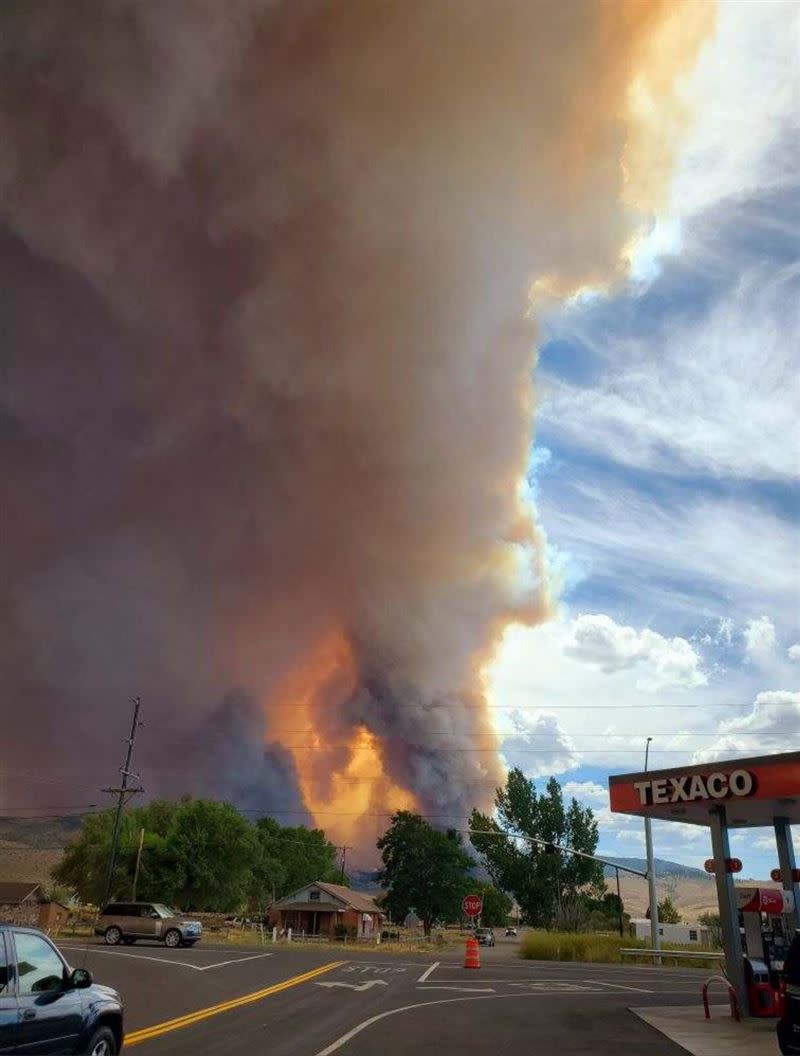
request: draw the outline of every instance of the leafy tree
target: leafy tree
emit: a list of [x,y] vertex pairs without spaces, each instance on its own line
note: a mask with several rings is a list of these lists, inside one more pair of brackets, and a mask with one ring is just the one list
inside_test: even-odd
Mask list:
[[453,920],[459,917],[461,900],[469,884],[468,871],[475,863],[464,848],[460,835],[452,831],[444,832],[435,829],[417,813],[401,811],[394,815],[387,832],[376,842],[382,856],[381,882],[387,889],[385,904],[393,920],[402,920],[412,909],[422,921],[425,934],[429,936],[433,923],[438,919]]
[[282,897],[313,881],[341,882],[341,874],[337,866],[337,847],[327,840],[323,831],[318,829],[311,830],[302,826],[294,827],[281,827],[273,818],[265,817],[257,822],[256,829],[263,861],[280,863],[281,869],[270,872],[270,867],[265,865],[265,883],[275,886],[275,897]]
[[706,912],[698,917],[698,922],[708,929],[710,945],[718,948],[722,946],[722,934],[720,913],[716,912]]
[[204,911],[222,911],[244,903],[251,889],[253,864],[257,853],[257,840],[253,826],[231,805],[210,800],[199,799],[182,804],[176,815],[170,841],[176,857],[181,863],[183,881],[180,894],[183,908]]
[[[262,912],[274,897],[280,897],[313,880],[340,880],[336,866],[336,849],[319,829],[283,828],[271,818],[263,818],[254,826],[230,805],[209,800],[193,800],[188,797],[178,801],[155,800],[146,805],[126,810],[121,819],[119,844],[111,890],[112,898],[131,898],[140,831],[145,831],[136,892],[138,899],[175,903],[185,909]],[[86,816],[80,834],[71,841],[53,875],[56,882],[96,905],[105,898],[113,821],[113,810]]]
[[489,927],[504,927],[507,923],[513,905],[512,900],[506,893],[490,883],[483,882],[473,883],[467,883],[471,891],[481,895],[482,899],[481,925]]
[[[667,924],[676,924],[681,923],[682,918],[677,908],[674,904],[671,897],[668,894],[664,899],[658,902],[658,918],[660,923]],[[646,913],[646,919],[650,919],[650,910],[648,906]]]
[[[110,897],[131,897],[140,829],[146,830],[136,896],[146,900],[172,901],[176,899],[184,881],[183,873],[169,840],[180,804],[156,799],[148,805],[125,811],[121,820],[118,850]],[[64,857],[51,873],[56,882],[78,893],[82,900],[98,904],[105,899],[113,826],[114,810],[85,816],[81,832],[66,847]]]
[[598,840],[598,828],[591,809],[581,807],[574,798],[565,809],[561,788],[555,777],[549,780],[543,794],[537,794],[534,784],[517,767],[509,772],[505,787],[497,788],[495,800],[497,820],[474,809],[470,819],[471,839],[495,884],[515,897],[527,922],[540,926],[549,926],[572,905],[580,892],[590,886],[600,894],[604,889],[602,865],[589,859],[561,853],[526,840],[510,838],[504,833],[511,832],[531,836],[551,845],[558,844],[591,854],[595,853]]

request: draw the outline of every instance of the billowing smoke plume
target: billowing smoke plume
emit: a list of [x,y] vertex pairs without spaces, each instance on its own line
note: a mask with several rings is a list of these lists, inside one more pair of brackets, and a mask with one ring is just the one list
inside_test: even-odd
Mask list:
[[253,807],[289,812],[310,806],[332,831],[352,835],[337,818],[412,803],[445,815],[487,802],[499,771],[479,673],[505,623],[541,619],[548,606],[538,534],[518,495],[532,435],[534,331],[526,319],[531,285],[567,290],[614,274],[647,198],[663,182],[667,142],[680,113],[668,105],[671,76],[694,55],[709,5],[461,0],[29,1],[3,4],[0,14],[0,192],[4,378],[0,400],[4,513],[2,634],[4,743],[22,773],[38,769],[40,784],[7,783],[6,800],[81,802],[116,763],[131,693],[142,694],[148,722],[138,751],[149,792],[220,792]]

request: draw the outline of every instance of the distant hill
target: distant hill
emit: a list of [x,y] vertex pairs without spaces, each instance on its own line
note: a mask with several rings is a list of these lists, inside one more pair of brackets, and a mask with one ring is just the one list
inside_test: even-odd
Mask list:
[[[656,875],[660,878],[665,877],[674,877],[684,879],[690,878],[707,880],[712,883],[713,878],[702,869],[688,866],[655,857],[654,862]],[[642,858],[603,856],[605,860],[622,866],[642,872],[647,872],[647,860]],[[613,868],[606,866],[603,871],[606,878],[612,877],[616,874]]]
[[367,893],[372,893],[380,889],[379,874],[377,870],[353,870],[348,873],[348,878],[352,889]]
[[0,841],[12,843],[38,849],[57,850],[62,848],[80,831],[82,820],[80,816],[68,815],[48,818],[0,818]]
[[80,830],[81,818],[73,816],[24,819],[20,818],[0,818],[0,880],[8,881],[37,882],[48,888],[52,883],[51,872],[61,859],[64,847]]

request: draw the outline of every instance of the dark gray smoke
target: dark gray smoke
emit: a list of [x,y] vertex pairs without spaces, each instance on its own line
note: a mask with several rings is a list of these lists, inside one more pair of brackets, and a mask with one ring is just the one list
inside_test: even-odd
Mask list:
[[[4,526],[1,631],[4,739],[18,765],[58,774],[79,759],[114,767],[132,693],[143,696],[148,724],[140,743],[140,764],[151,791],[220,790],[251,806],[285,810],[299,799],[290,761],[262,741],[309,745],[289,728],[292,708],[272,712],[275,696],[331,633],[345,636],[358,674],[355,687],[318,697],[313,727],[346,739],[363,723],[380,738],[387,773],[428,809],[464,810],[485,803],[499,774],[479,671],[508,620],[539,620],[548,607],[537,534],[518,493],[533,429],[533,329],[525,317],[533,279],[567,288],[613,269],[633,224],[622,206],[625,94],[646,36],[667,10],[659,3],[493,4],[468,0],[110,1],[25,0],[0,10],[0,254],[4,369],[0,408]],[[347,752],[320,760],[322,770],[347,764]],[[484,744],[483,753],[446,751],[447,745]]]

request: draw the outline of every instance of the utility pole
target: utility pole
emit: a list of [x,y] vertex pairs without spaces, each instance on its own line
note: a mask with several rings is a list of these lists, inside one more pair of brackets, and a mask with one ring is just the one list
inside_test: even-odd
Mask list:
[[119,833],[122,811],[127,796],[142,791],[142,788],[128,789],[128,779],[133,776],[139,779],[139,775],[132,773],[130,769],[137,731],[140,725],[139,716],[142,701],[137,696],[134,700],[134,709],[130,735],[127,742],[127,749],[125,761],[119,772],[123,775],[120,787],[103,789],[104,792],[117,796],[117,804],[114,820],[108,872],[104,902],[108,902],[110,898],[119,840]]
[[619,931],[620,937],[624,938],[624,914],[621,894],[620,877],[620,871],[618,866],[615,866],[616,886],[618,901],[618,915]]
[[[661,947],[659,928],[659,917],[652,834],[652,819],[647,815],[644,820],[645,831],[650,914],[651,948],[659,951]],[[645,765],[645,772],[647,772],[649,757],[649,747],[653,738],[648,736],[646,742]],[[655,963],[661,963],[661,958],[655,958]]]
[[138,877],[140,869],[141,859],[142,854],[145,829],[141,827],[140,832],[133,883],[132,888],[132,900],[136,901]]
[[348,849],[353,849],[346,846],[342,846],[341,875],[341,883],[344,884],[345,880],[345,870],[346,854]]

